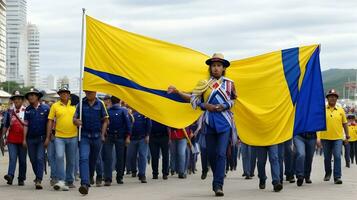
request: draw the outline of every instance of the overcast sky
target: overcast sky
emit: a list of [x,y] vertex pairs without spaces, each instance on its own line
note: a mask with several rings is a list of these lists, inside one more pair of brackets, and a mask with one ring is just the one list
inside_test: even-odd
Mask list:
[[313,0],[309,1],[293,0],[239,0],[235,1],[205,0],[98,0],[45,1],[41,0],[27,0],[28,20],[38,25],[40,30],[41,48],[40,52],[41,60],[40,75],[53,74],[59,76],[66,75],[70,77],[78,76],[79,70],[81,19],[82,6],[87,9],[87,14],[102,21],[136,33],[178,44],[200,51],[209,55],[215,52],[222,52],[230,61],[281,49],[318,43],[322,44],[321,55],[321,65],[323,70],[331,68],[357,68],[357,0]]

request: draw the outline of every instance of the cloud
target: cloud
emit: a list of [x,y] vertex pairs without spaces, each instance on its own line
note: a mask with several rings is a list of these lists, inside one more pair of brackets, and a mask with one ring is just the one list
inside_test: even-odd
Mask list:
[[357,68],[357,15],[355,11],[357,7],[357,1],[351,0],[340,1],[328,0],[302,1],[266,0],[219,1],[207,0],[180,0],[176,1],[166,0],[104,0],[100,1],[88,0],[64,1],[53,1],[31,0],[28,4],[28,19],[39,26],[41,37],[41,66],[40,70],[42,74],[70,75],[78,74],[80,47],[81,15],[81,8],[86,6],[88,14],[100,20],[130,31],[185,46],[209,54],[216,52],[223,52],[228,59],[238,59],[284,48],[315,43],[322,43],[321,60],[322,68]]

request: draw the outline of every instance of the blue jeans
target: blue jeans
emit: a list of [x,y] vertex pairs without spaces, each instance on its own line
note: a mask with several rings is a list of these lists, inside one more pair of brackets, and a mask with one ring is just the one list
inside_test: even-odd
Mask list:
[[334,178],[341,178],[342,175],[341,170],[341,161],[342,145],[343,141],[341,140],[321,140],[323,147],[324,155],[324,159],[325,173],[327,174],[331,174],[332,172],[331,160],[333,154],[334,160],[334,169],[333,174]]
[[26,163],[27,149],[22,146],[22,144],[17,144],[7,143],[9,155],[9,160],[8,175],[12,177],[14,177],[16,167],[17,159],[19,160],[19,170],[18,179],[19,181],[23,181],[26,180],[26,171],[27,167]]
[[185,174],[186,158],[186,154],[187,142],[185,138],[177,140],[172,140],[171,142],[172,152],[173,150],[174,154],[172,154],[174,160],[173,161],[175,167],[175,171],[179,174],[183,175]]
[[[56,137],[55,141],[56,153],[56,169],[57,177],[59,181],[66,181],[66,183],[73,183],[74,181],[74,168],[75,170],[76,149],[78,144],[78,140],[77,137],[69,138],[62,138]],[[64,154],[66,154],[66,162],[64,162]],[[64,164],[66,163],[66,176],[65,173]]]
[[28,153],[32,166],[33,171],[35,175],[37,181],[42,181],[43,177],[45,160],[45,151],[44,144],[45,136],[40,136],[42,137],[31,138],[27,138],[27,141]]
[[132,140],[129,145],[128,148],[128,158],[129,160],[132,173],[136,173],[137,171],[137,163],[138,165],[138,175],[139,177],[143,177],[145,176],[147,160],[148,148],[148,144],[145,143],[145,139],[142,139],[138,140]]
[[202,171],[203,173],[207,173],[208,171],[208,160],[207,149],[200,146],[200,153],[201,161]]
[[215,130],[207,126],[206,144],[207,150],[208,158],[213,174],[213,181],[212,186],[214,191],[217,188],[222,188],[224,183],[225,170],[226,162],[226,153],[230,137],[230,130],[226,132],[220,133],[215,132]]
[[113,147],[114,147],[116,159],[115,167],[117,175],[116,176],[121,179],[123,177],[124,171],[124,155],[125,143],[124,139],[121,139],[117,137],[109,135],[103,145],[102,152],[103,150],[104,171],[104,180],[107,181],[112,181],[113,161]]
[[251,174],[250,175],[251,169],[251,149],[249,145],[242,143],[241,144],[242,160],[243,170],[243,174],[246,176],[250,176]]
[[294,162],[295,154],[292,147],[293,139],[284,142],[284,159],[285,175],[288,177],[293,177],[295,172],[294,167]]
[[104,175],[104,168],[103,153],[102,149],[101,147],[100,152],[97,159],[95,168],[96,174],[96,180],[102,180]]
[[84,135],[82,135],[81,140],[79,144],[79,158],[80,156],[79,165],[80,171],[81,185],[85,185],[90,186],[89,177],[94,177],[94,173],[97,160],[100,153],[101,145],[102,147],[102,142],[100,138],[89,138]]
[[273,145],[271,146],[258,146],[254,148],[256,148],[257,158],[258,160],[257,164],[258,172],[258,176],[260,180],[265,182],[267,178],[265,170],[265,168],[268,154],[269,156],[269,161],[271,166],[272,184],[274,185],[278,183],[280,183],[280,170],[279,159],[278,152],[279,154],[278,145]]
[[252,146],[250,146],[251,151],[250,164],[250,174],[252,177],[255,173],[255,169],[257,164],[257,159],[256,148]]
[[56,165],[56,154],[55,141],[53,138],[49,144],[47,149],[47,153],[49,165],[51,169],[50,179],[51,178],[53,180],[57,180]]
[[344,149],[344,151],[345,149],[344,154],[346,165],[349,164],[350,164],[350,163],[351,157],[350,159],[351,153],[351,147],[350,143],[344,144],[346,143],[343,143]]
[[293,139],[294,144],[296,151],[296,155],[295,170],[297,178],[305,178],[309,179],[310,177],[312,165],[313,158],[316,144],[316,138],[307,138],[299,135],[295,135]]

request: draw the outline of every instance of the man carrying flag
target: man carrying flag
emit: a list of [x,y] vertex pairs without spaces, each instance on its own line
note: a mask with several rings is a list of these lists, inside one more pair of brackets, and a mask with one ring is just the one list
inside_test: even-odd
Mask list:
[[230,64],[230,62],[224,59],[223,55],[219,53],[215,53],[212,57],[205,62],[209,67],[210,76],[209,80],[200,81],[191,94],[187,94],[178,90],[173,86],[168,87],[168,93],[175,93],[180,95],[185,101],[190,101],[194,109],[199,108],[205,111],[203,115],[203,123],[206,130],[206,143],[209,162],[214,176],[212,186],[216,196],[224,196],[223,189],[223,185],[225,173],[226,157],[226,152],[230,137],[236,138],[235,125],[234,127],[233,115],[230,110],[234,103],[234,101],[237,97],[233,81],[224,76],[226,69]]
[[[106,108],[104,104],[101,100],[96,97],[96,91],[85,91],[86,96],[83,100],[82,112],[77,105],[77,107],[75,115],[73,119],[74,124],[81,128],[81,136],[79,146],[79,155],[80,159],[79,164],[80,171],[81,185],[79,189],[79,192],[84,195],[88,194],[90,183],[90,177],[93,177],[97,160],[101,149],[102,144],[105,140],[105,136],[108,124],[108,119],[109,117]],[[82,115],[82,120],[80,120],[80,115]]]

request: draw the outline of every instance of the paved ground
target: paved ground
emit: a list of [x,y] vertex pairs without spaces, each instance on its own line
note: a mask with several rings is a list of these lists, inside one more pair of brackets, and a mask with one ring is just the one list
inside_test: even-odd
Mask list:
[[[15,186],[8,186],[2,177],[7,172],[7,157],[0,157],[0,200],[13,200],[34,199],[39,200],[44,199],[49,200],[64,199],[68,200],[75,199],[93,199],[97,200],[112,199],[125,199],[129,200],[134,199],[139,200],[162,199],[173,200],[190,199],[194,200],[205,199],[216,199],[211,190],[211,182],[212,178],[211,173],[205,181],[200,180],[200,173],[188,176],[184,181],[174,176],[165,181],[161,179],[152,181],[151,176],[150,168],[148,168],[148,184],[141,184],[136,178],[126,177],[124,178],[125,185],[120,185],[114,184],[110,187],[91,187],[89,195],[83,197],[76,191],[80,183],[76,182],[77,188],[66,192],[58,192],[53,190],[49,184],[49,178],[47,175],[44,182],[44,190],[40,191],[35,191],[32,183],[33,175],[31,168],[28,168],[28,179],[24,187]],[[308,199],[340,200],[357,199],[357,165],[352,165],[350,169],[343,167],[343,179],[344,183],[341,185],[334,185],[333,182],[323,182],[322,179],[324,174],[323,169],[323,158],[320,156],[315,156],[312,177],[313,185],[304,185],[298,188],[295,184],[284,183],[284,188],[282,192],[278,193],[273,193],[271,184],[267,184],[266,190],[259,190],[257,177],[251,180],[244,180],[241,176],[241,163],[239,160],[239,170],[229,173],[225,181],[224,191],[225,195],[224,199],[262,199],[267,200],[279,198],[283,200]],[[271,181],[269,177],[268,181]]]

